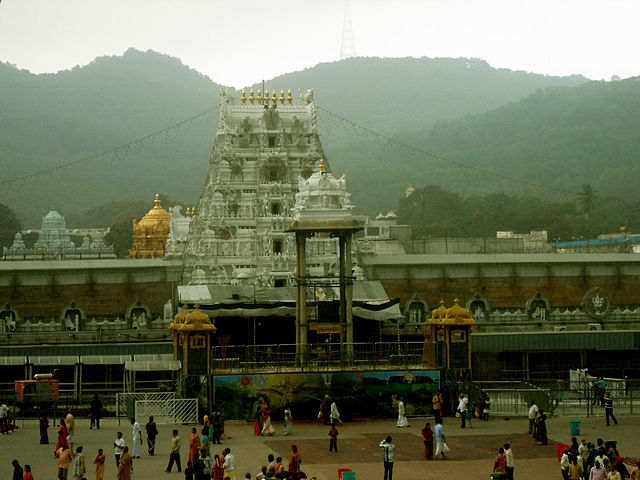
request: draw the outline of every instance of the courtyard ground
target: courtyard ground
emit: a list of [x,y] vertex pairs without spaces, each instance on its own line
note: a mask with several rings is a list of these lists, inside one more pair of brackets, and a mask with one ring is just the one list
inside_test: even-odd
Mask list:
[[[231,437],[211,453],[217,453],[223,447],[229,447],[236,458],[236,479],[241,480],[248,471],[255,478],[269,453],[288,459],[291,444],[297,444],[303,461],[301,470],[320,480],[336,480],[338,468],[350,468],[356,471],[358,479],[383,478],[382,450],[377,446],[386,435],[392,435],[397,448],[394,476],[395,480],[413,480],[453,478],[488,479],[490,474],[497,448],[506,442],[511,443],[516,463],[515,477],[520,480],[541,480],[561,478],[554,444],[569,442],[569,418],[556,416],[548,420],[550,446],[536,446],[527,432],[529,421],[525,418],[492,418],[487,422],[474,420],[473,427],[462,430],[456,418],[445,418],[444,425],[447,442],[451,450],[447,460],[435,462],[423,459],[420,431],[426,421],[433,423],[433,418],[413,418],[409,428],[397,429],[394,420],[361,420],[339,425],[338,453],[328,453],[328,427],[312,422],[294,422],[293,434],[281,436],[281,425],[277,425],[277,434],[272,437],[253,437],[253,424],[231,420],[226,423],[226,433]],[[35,480],[56,478],[56,460],[53,456],[57,429],[49,428],[50,445],[40,445],[37,419],[18,421],[19,429],[12,434],[0,436],[0,479],[11,478],[11,460],[17,458],[21,465],[31,464]],[[115,479],[116,470],[112,446],[118,430],[122,431],[128,445],[131,441],[131,426],[129,422],[104,419],[100,430],[89,430],[89,420],[76,419],[75,445],[83,445],[88,469],[86,477],[92,480],[94,471],[93,458],[98,448],[103,448],[107,456],[105,479]],[[640,444],[637,440],[637,433],[640,429],[640,416],[618,416],[619,425],[606,428],[604,417],[582,418],[582,431],[578,438],[616,440],[622,456],[640,457]],[[172,425],[160,425],[155,456],[147,456],[146,441],[141,450],[141,458],[134,461],[133,479],[151,479],[158,475],[169,480],[184,478],[174,470],[171,474],[163,473],[167,466]],[[181,455],[184,468],[191,425],[178,425],[182,446]]]

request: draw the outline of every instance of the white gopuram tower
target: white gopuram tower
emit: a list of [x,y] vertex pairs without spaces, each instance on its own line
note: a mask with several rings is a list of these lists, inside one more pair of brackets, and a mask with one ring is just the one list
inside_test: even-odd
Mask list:
[[[274,287],[295,286],[296,251],[294,234],[284,232],[291,222],[300,178],[306,179],[319,170],[321,161],[324,157],[317,130],[317,112],[312,90],[307,90],[294,99],[290,91],[242,92],[242,97],[234,96],[230,90],[222,89],[219,110],[219,122],[206,179],[195,210],[192,214],[183,257],[183,285],[232,285],[260,287]],[[320,275],[338,273],[338,239],[318,235],[308,240],[309,272]]]

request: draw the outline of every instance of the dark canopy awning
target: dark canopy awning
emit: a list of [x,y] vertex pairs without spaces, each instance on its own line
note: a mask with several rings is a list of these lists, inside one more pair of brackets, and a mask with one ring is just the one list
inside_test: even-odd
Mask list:
[[[178,286],[179,304],[187,304],[190,308],[199,303],[201,310],[214,317],[251,317],[272,316],[295,317],[296,287],[257,287],[222,285],[196,285],[192,286]],[[353,288],[353,316],[380,321],[401,316],[398,299],[390,300],[383,287],[379,281],[355,281]],[[336,301],[339,296],[338,287],[325,287],[325,290],[334,289],[332,298],[318,301]]]

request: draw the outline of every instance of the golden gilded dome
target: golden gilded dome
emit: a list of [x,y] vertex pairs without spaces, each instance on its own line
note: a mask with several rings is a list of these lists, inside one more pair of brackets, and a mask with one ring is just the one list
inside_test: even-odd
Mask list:
[[154,202],[154,206],[138,223],[138,225],[143,226],[152,226],[156,225],[165,224],[168,228],[170,219],[170,214],[160,206],[161,202],[157,193]]
[[153,207],[139,222],[133,221],[133,247],[129,252],[129,258],[160,258],[164,256],[167,241],[170,229],[170,214],[160,206],[161,201],[158,194],[156,194]]
[[476,325],[476,321],[472,316],[469,310],[459,305],[459,300],[456,298],[454,302],[454,305],[446,310],[446,318],[440,323],[451,325]]
[[183,325],[178,328],[182,331],[187,330],[203,331],[208,330],[214,332],[216,331],[216,327],[212,323],[209,316],[203,312],[199,310],[200,305],[195,305],[194,310],[186,316]]
[[446,315],[447,309],[444,304],[444,300],[441,299],[439,307],[433,310],[430,318],[427,322],[427,324],[439,324],[445,319]]

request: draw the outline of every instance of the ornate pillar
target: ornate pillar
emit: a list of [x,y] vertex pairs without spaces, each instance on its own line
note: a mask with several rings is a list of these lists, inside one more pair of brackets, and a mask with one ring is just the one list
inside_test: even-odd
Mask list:
[[306,236],[304,232],[296,232],[296,261],[297,287],[296,310],[296,354],[297,358],[301,358],[306,351],[307,347],[308,338],[307,334],[308,330],[306,310]]
[[345,235],[339,235],[339,249],[338,253],[339,259],[339,313],[340,335],[341,352],[343,355],[347,353],[345,343],[349,342],[345,337],[347,325],[347,310],[346,287],[346,265],[344,252],[345,250]]
[[346,326],[346,331],[347,353],[349,357],[349,360],[352,360],[354,349],[354,334],[352,308],[353,296],[352,262],[351,251],[352,233],[348,232],[345,236],[344,249],[344,255],[345,281],[346,285],[345,292],[345,304],[346,316],[345,320]]

